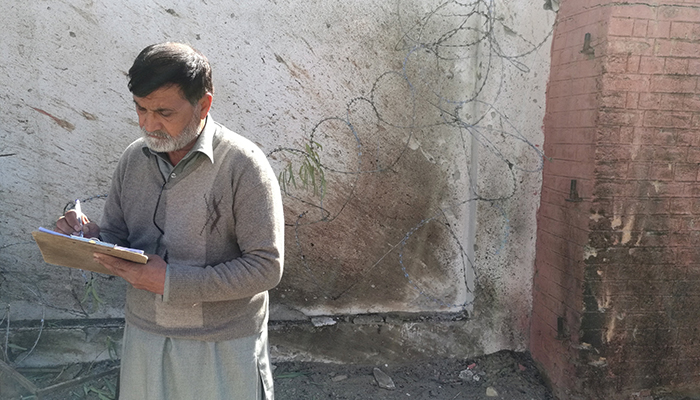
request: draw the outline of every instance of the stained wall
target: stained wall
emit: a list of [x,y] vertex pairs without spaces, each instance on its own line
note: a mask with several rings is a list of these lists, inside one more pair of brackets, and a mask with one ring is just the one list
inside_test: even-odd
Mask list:
[[552,44],[552,70],[547,92],[547,111],[545,119],[545,151],[550,161],[545,163],[541,206],[538,218],[538,233],[531,343],[531,354],[543,365],[560,399],[648,397],[665,393],[698,396],[700,373],[697,349],[698,335],[698,231],[697,222],[698,170],[698,65],[700,6],[688,1],[643,2],[562,1]]
[[[379,316],[373,323],[387,325],[388,340],[421,348],[421,340],[441,350],[437,354],[478,354],[505,349],[525,350],[528,341],[535,238],[535,216],[541,189],[544,92],[549,69],[550,35],[556,12],[525,0],[460,2],[456,1],[217,1],[150,3],[78,0],[25,2],[11,0],[0,4],[1,43],[0,96],[4,111],[0,116],[0,300],[8,320],[38,327],[42,319],[85,321],[122,318],[124,284],[121,280],[45,264],[29,233],[40,226],[49,227],[74,199],[81,198],[85,212],[97,221],[118,155],[140,133],[125,75],[134,57],[145,45],[168,40],[188,42],[210,57],[216,86],[212,117],[256,142],[268,156],[283,185],[287,229],[285,274],[280,286],[270,294],[280,354],[323,358],[325,351],[310,346],[319,332],[333,340],[335,329],[358,316]],[[311,319],[326,316],[340,325],[314,326]],[[301,343],[291,332],[300,326],[312,332]],[[441,343],[441,328],[453,333],[448,343]],[[420,319],[425,315],[440,316],[435,323]],[[326,359],[343,360],[343,354],[325,355]]]

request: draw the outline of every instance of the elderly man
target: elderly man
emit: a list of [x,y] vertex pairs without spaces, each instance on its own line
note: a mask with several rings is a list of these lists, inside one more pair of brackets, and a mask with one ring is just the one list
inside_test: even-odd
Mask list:
[[267,343],[268,291],[280,282],[283,266],[283,215],[280,191],[274,173],[262,152],[251,142],[215,122],[209,114],[213,98],[213,87],[209,62],[203,55],[186,44],[164,43],[146,47],[138,56],[129,71],[129,83],[143,136],[125,150],[114,173],[100,226],[71,210],[57,221],[56,230],[69,234],[82,233],[116,244],[144,250],[149,256],[148,264],[142,265],[100,254],[93,255],[99,263],[128,282],[125,313],[126,320],[120,378],[120,396],[121,400],[226,399],[273,399],[273,387]]

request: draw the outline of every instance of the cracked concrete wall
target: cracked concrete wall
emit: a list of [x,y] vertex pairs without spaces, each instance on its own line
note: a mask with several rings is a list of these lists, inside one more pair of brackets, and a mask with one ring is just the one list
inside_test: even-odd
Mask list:
[[[212,112],[215,119],[259,144],[283,180],[287,230],[287,255],[284,279],[272,295],[273,321],[306,320],[314,316],[399,313],[455,313],[469,316],[467,325],[460,328],[472,341],[463,351],[480,354],[505,348],[523,350],[527,346],[535,236],[535,213],[539,200],[544,92],[549,66],[549,40],[555,13],[526,0],[460,2],[419,0],[403,1],[219,1],[149,3],[78,0],[23,2],[12,0],[0,3],[0,20],[5,32],[0,48],[4,57],[0,67],[0,99],[4,111],[0,117],[0,224],[0,300],[12,320],[121,318],[124,285],[120,280],[44,264],[29,232],[39,226],[50,227],[67,204],[80,197],[84,211],[97,220],[119,154],[139,133],[125,74],[139,50],[149,44],[169,40],[189,42],[209,57],[214,69],[215,100]],[[86,289],[95,286],[99,299]],[[407,340],[419,343],[420,333]]]

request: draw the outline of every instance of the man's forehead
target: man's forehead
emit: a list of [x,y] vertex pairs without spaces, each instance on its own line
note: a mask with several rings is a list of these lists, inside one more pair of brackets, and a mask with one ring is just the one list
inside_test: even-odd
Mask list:
[[164,86],[155,90],[146,96],[144,97],[139,97],[133,94],[133,99],[136,104],[142,106],[158,107],[159,108],[167,107],[168,108],[179,107],[184,103],[189,103],[182,92],[179,86],[175,85],[171,85],[167,86]]

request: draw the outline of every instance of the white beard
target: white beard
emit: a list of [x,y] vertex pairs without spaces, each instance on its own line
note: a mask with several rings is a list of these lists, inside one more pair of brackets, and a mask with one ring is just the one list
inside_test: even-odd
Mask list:
[[147,132],[142,126],[141,131],[142,135],[145,140],[148,147],[155,152],[170,152],[182,149],[184,147],[196,139],[199,134],[199,124],[200,120],[196,114],[191,121],[182,131],[177,137],[173,137],[161,130],[151,132]]

